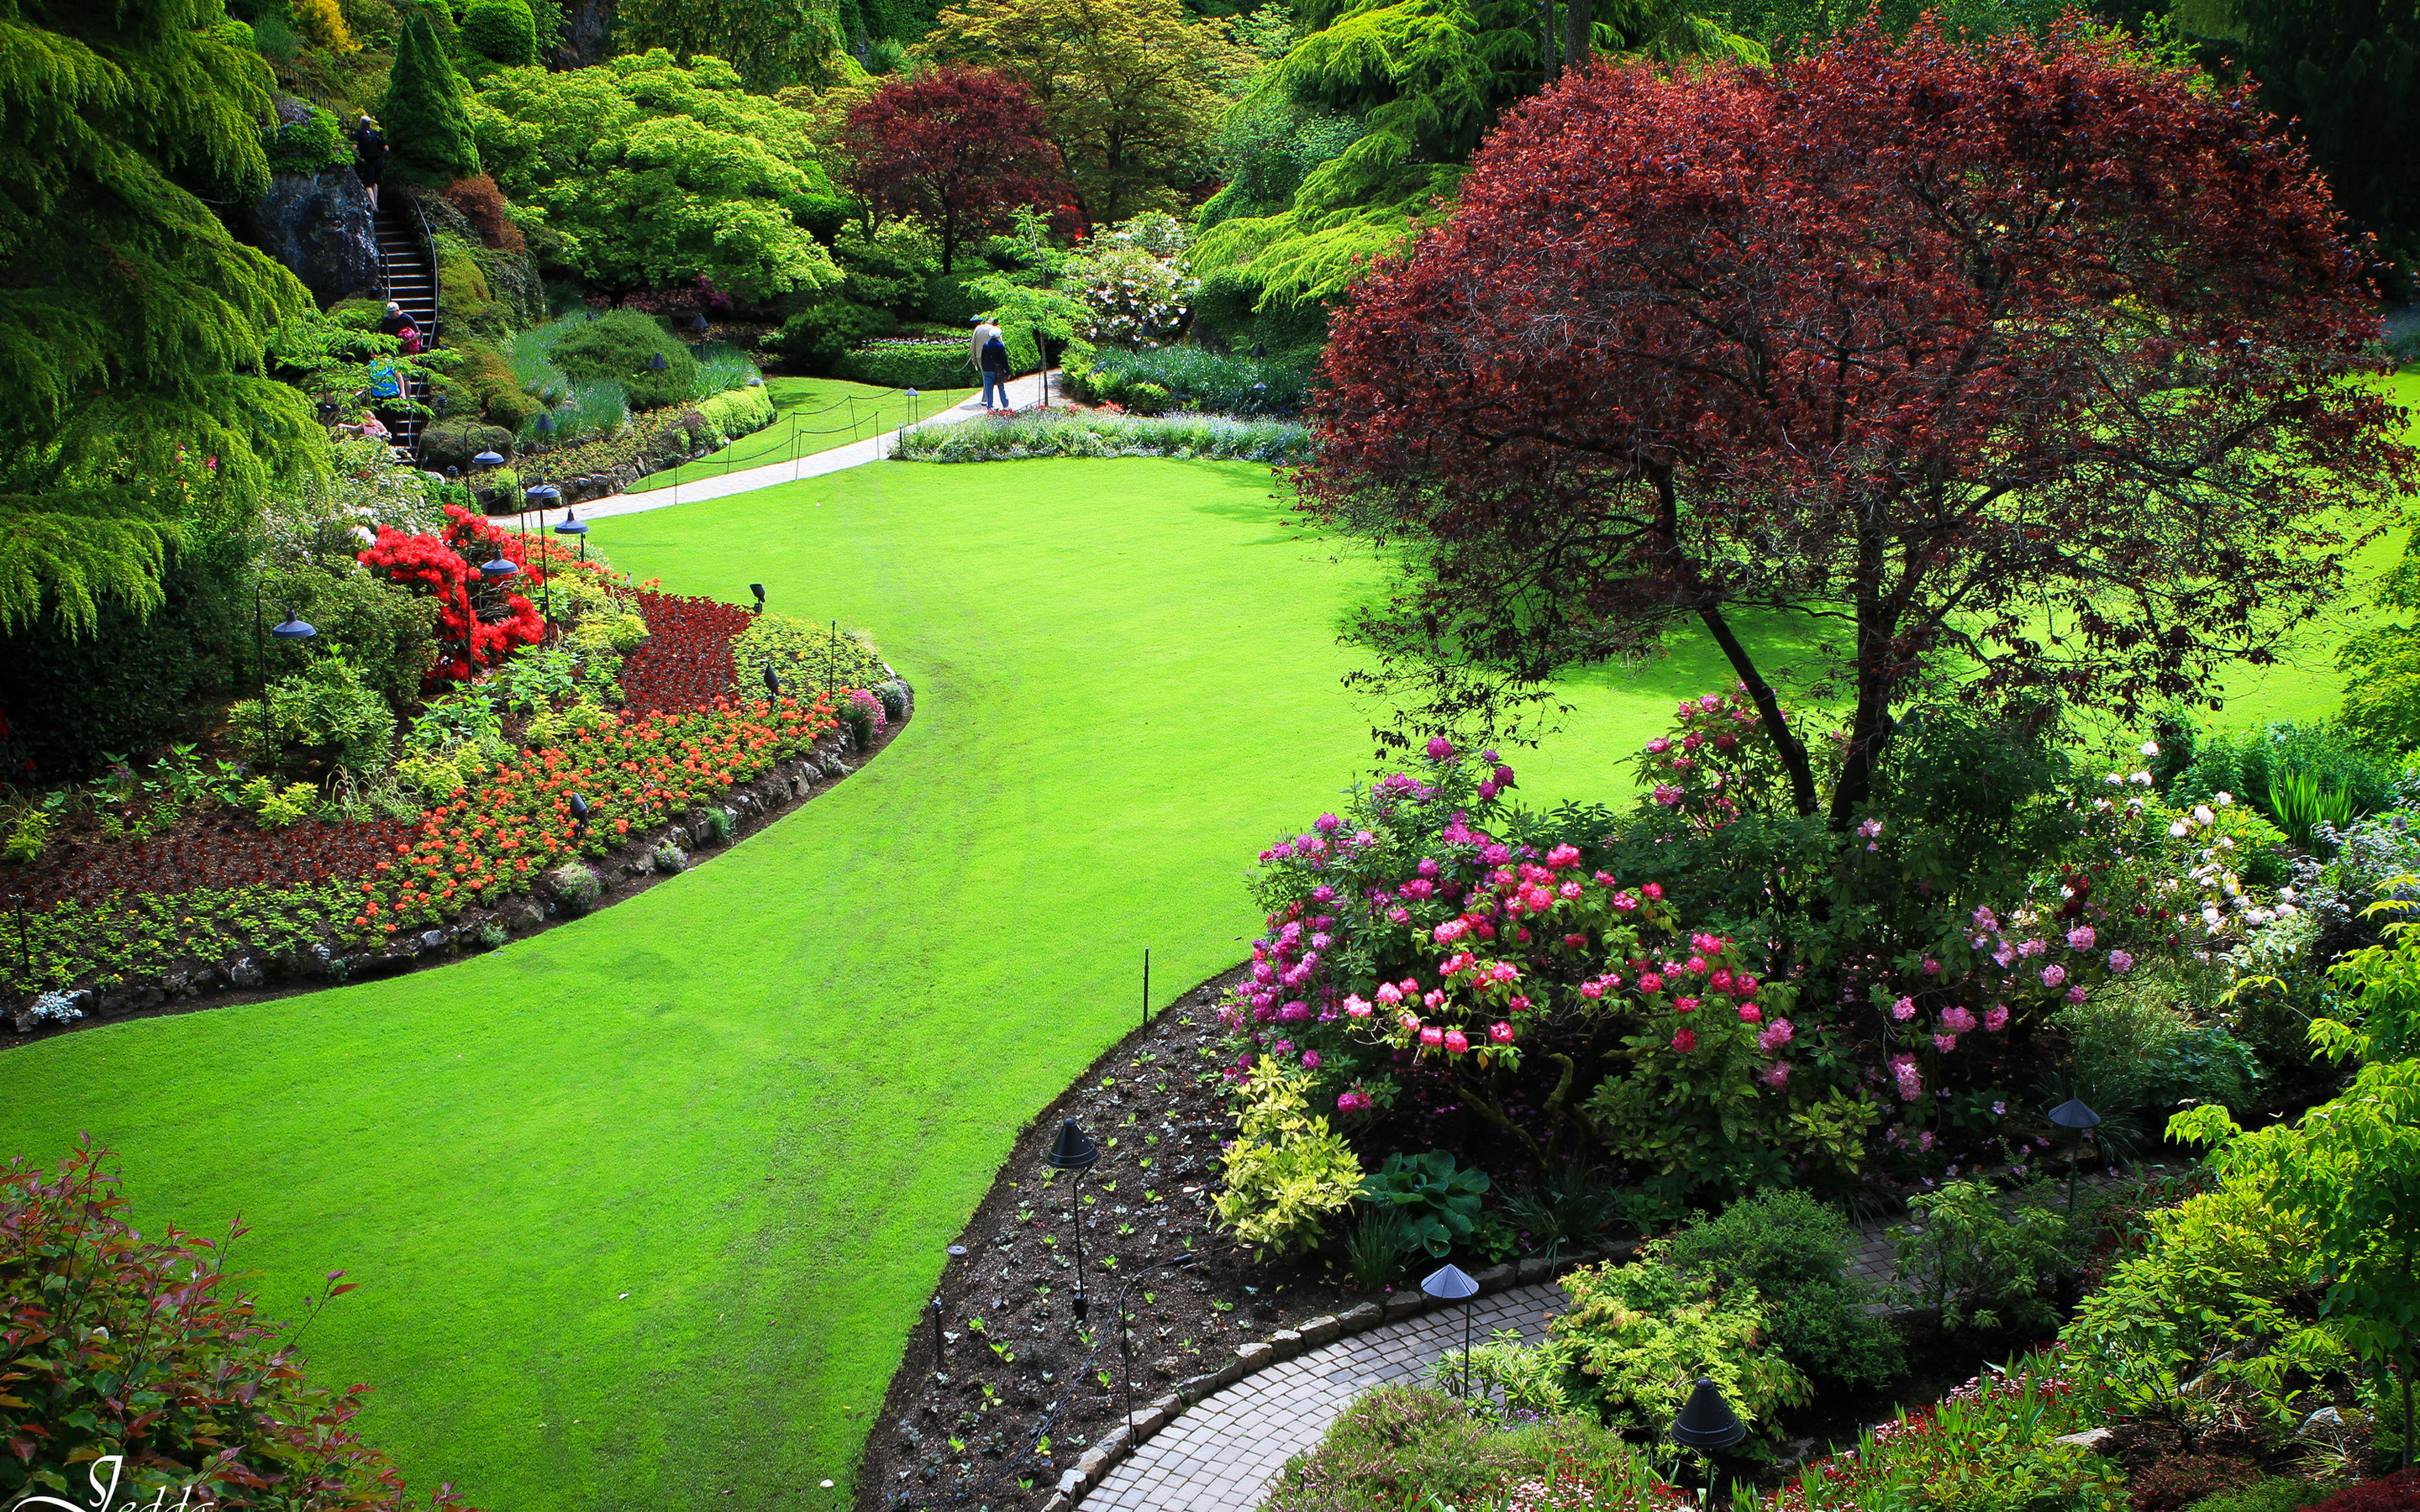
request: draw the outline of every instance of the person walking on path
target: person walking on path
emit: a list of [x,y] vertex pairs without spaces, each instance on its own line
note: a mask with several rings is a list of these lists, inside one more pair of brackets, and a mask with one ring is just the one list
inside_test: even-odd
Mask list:
[[369,116],[363,115],[351,135],[356,151],[355,172],[365,188],[374,214],[379,208],[380,184],[388,151],[388,145]]
[[1008,399],[1009,360],[1001,329],[988,319],[977,319],[972,333],[971,347],[975,364],[983,377],[982,403],[988,413],[1007,412],[1011,409]]

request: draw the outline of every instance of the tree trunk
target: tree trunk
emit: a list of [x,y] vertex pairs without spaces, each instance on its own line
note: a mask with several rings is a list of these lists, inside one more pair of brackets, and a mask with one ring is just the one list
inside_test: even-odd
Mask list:
[[1558,77],[1558,49],[1555,34],[1555,10],[1554,0],[1540,0],[1539,39],[1541,69],[1544,83],[1550,84]]
[[1585,68],[1591,54],[1593,0],[1566,0],[1563,29],[1563,67],[1575,70]]
[[1656,473],[1654,480],[1658,497],[1658,532],[1662,538],[1663,554],[1675,579],[1745,687],[1790,779],[1793,805],[1801,817],[1814,814],[1820,809],[1807,750],[1791,727],[1775,693],[1723,615],[1718,601],[1678,544],[1677,492],[1668,471]]
[[1885,544],[1877,531],[1862,532],[1855,588],[1855,668],[1856,702],[1840,775],[1832,795],[1828,823],[1836,832],[1847,830],[1856,807],[1870,796],[1876,773],[1893,729],[1889,708],[1898,617],[1883,594]]

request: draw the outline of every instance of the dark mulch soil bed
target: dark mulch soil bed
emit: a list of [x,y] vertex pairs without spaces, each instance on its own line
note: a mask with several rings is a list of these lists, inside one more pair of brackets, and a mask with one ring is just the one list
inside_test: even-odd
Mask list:
[[[1211,1227],[1221,1143],[1233,1135],[1215,1002],[1242,967],[1194,990],[1105,1055],[1029,1126],[947,1261],[937,1298],[946,1341],[937,1372],[931,1312],[914,1335],[874,1427],[856,1479],[859,1512],[916,1508],[1038,1509],[1085,1448],[1122,1420],[1127,1379],[1138,1409],[1182,1380],[1217,1369],[1237,1345],[1371,1298],[1316,1257],[1259,1262]],[[1075,1269],[1064,1176],[1046,1180],[1043,1158],[1066,1118],[1075,1118],[1101,1147],[1102,1160],[1081,1181],[1088,1321],[1072,1318]],[[1123,1377],[1114,1318],[1122,1299],[1131,1335],[1131,1377]]]
[[[334,950],[231,964],[194,960],[158,981],[134,983],[92,996],[82,1019],[17,1032],[8,1010],[23,994],[0,1001],[0,1052],[109,1022],[194,1011],[287,996],[347,981],[369,980],[439,965],[490,949],[489,940],[535,934],[642,893],[671,875],[654,869],[652,852],[668,838],[690,853],[692,867],[720,853],[695,845],[689,826],[675,823],[631,833],[623,843],[600,856],[582,857],[604,885],[597,899],[584,909],[572,910],[530,893],[468,907],[442,929],[399,936],[383,949],[347,955]],[[844,728],[818,739],[812,756],[794,760],[734,789],[716,804],[734,814],[731,844],[763,828],[835,785],[810,766],[847,775],[863,766],[915,717],[912,703],[907,717],[891,724],[870,748],[852,748]],[[310,835],[308,825],[266,835],[274,841]],[[384,829],[383,825],[329,825],[329,830]],[[794,787],[791,775],[807,779]]]

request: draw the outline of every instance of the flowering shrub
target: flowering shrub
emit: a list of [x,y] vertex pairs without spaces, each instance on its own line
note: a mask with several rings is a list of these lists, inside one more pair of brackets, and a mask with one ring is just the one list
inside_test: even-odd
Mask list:
[[1527,1423],[1501,1424],[1486,1403],[1419,1386],[1387,1386],[1359,1396],[1338,1416],[1313,1448],[1290,1459],[1272,1484],[1262,1512],[1371,1512],[1374,1509],[1450,1507],[1478,1512],[1675,1512],[1695,1504],[1694,1497],[1661,1481],[1645,1453],[1587,1418],[1567,1415]]
[[1391,1105],[1410,1088],[1466,1107],[1545,1165],[1558,1146],[1593,1141],[1697,1183],[1706,1169],[1785,1171],[1793,1158],[1854,1163],[1877,1113],[1853,1095],[1792,1074],[1815,1042],[1792,1019],[1796,987],[1761,980],[1734,938],[1683,928],[1657,883],[1631,887],[1589,861],[1600,844],[1576,828],[1564,839],[1517,842],[1490,833],[1514,775],[1487,751],[1473,761],[1435,739],[1421,775],[1395,774],[1264,853],[1254,889],[1269,918],[1248,976],[1221,1010],[1239,1054],[1231,1074],[1240,1077],[1261,1057],[1285,1057],[1317,1073],[1321,1092],[1347,1116]]
[[[350,1425],[368,1388],[356,1384],[339,1392],[307,1384],[287,1326],[262,1318],[223,1269],[217,1245],[171,1227],[150,1240],[132,1228],[107,1153],[85,1143],[50,1177],[16,1163],[0,1174],[0,1495],[58,1505],[210,1504],[285,1512],[400,1512],[407,1504],[402,1482],[384,1455],[364,1444]],[[353,1288],[334,1273],[315,1305]],[[432,1500],[441,1512],[462,1504],[445,1487]]]
[[1078,334],[1085,340],[1106,347],[1138,347],[1155,346],[1174,339],[1184,329],[1199,282],[1185,271],[1181,260],[1187,239],[1182,224],[1164,212],[1151,212],[1101,233],[1080,257],[1069,261],[1063,285],[1086,308],[1088,317]]
[[[429,674],[432,682],[466,681],[494,667],[517,646],[534,644],[543,638],[545,625],[536,607],[523,594],[477,582],[479,565],[501,557],[523,566],[522,582],[542,581],[547,569],[530,544],[535,538],[505,531],[451,503],[444,508],[449,523],[442,535],[407,534],[381,524],[375,543],[359,555],[365,567],[438,600],[441,656]],[[482,595],[490,601],[489,609],[479,608]]]

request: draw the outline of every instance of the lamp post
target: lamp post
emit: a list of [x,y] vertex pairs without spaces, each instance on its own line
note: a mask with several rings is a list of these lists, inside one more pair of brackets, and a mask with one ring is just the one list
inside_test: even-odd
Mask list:
[[[584,564],[585,553],[585,537],[589,531],[588,523],[577,521],[573,512],[567,508],[564,519],[552,528],[557,535],[576,537],[579,542],[580,559]],[[550,488],[549,493],[557,501],[560,497],[559,492]]]
[[1078,1195],[1082,1174],[1097,1164],[1100,1150],[1093,1139],[1071,1119],[1066,1119],[1044,1159],[1046,1166],[1073,1173],[1069,1186],[1069,1204],[1073,1227],[1076,1269],[1073,1317],[1080,1324],[1087,1317],[1088,1304],[1084,1289],[1081,1211]]
[[[550,485],[538,484],[524,490],[524,514],[533,509],[540,514],[542,525],[545,512],[560,498],[560,491]],[[551,628],[551,572],[548,570],[542,573],[541,581],[543,594],[542,615],[550,632]]]
[[2101,1116],[2079,1099],[2072,1098],[2048,1112],[2048,1119],[2055,1125],[2070,1132],[2072,1136],[2068,1200],[2068,1213],[2071,1217],[2074,1206],[2081,1145],[2084,1134],[2101,1124]]
[[1710,1507],[1714,1473],[1712,1451],[1732,1447],[1745,1437],[1746,1430],[1711,1378],[1701,1375],[1672,1426],[1671,1436],[1678,1444],[1699,1451],[1706,1465],[1706,1482],[1701,1506]]
[[766,593],[764,585],[760,583],[751,583],[749,587],[754,598],[754,612],[761,614],[766,609]]
[[[289,606],[282,622],[269,627],[268,634],[286,643],[298,644],[316,636],[315,627],[300,619]],[[260,702],[264,763],[268,764],[273,742],[273,736],[266,690],[267,669],[264,653],[262,659]]]
[[1462,1303],[1465,1325],[1461,1394],[1467,1398],[1471,1391],[1470,1368],[1472,1300],[1480,1289],[1476,1280],[1450,1262],[1422,1279],[1419,1289],[1433,1300]]
[[773,666],[768,662],[763,668],[762,676],[770,699],[778,703],[782,692],[782,685],[781,680]]
[[574,825],[575,841],[584,842],[589,825],[591,810],[583,795],[575,792],[568,796],[568,806]]

